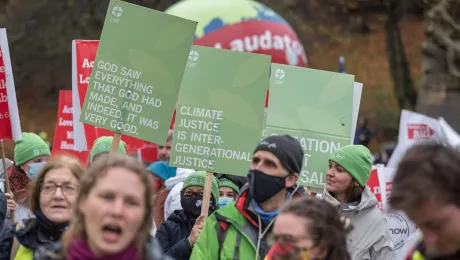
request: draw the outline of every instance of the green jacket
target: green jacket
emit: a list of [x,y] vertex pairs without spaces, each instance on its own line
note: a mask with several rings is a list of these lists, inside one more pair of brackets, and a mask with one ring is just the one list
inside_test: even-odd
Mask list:
[[[264,259],[270,248],[266,240],[268,234],[260,237],[259,234],[262,234],[268,227],[269,231],[267,233],[271,233],[271,224],[260,228],[258,224],[260,220],[252,206],[251,199],[247,185],[245,186],[235,202],[219,209],[215,212],[207,219],[199,237],[194,246],[190,260],[218,259],[223,260],[232,260],[236,259],[243,260],[256,260],[256,251],[259,243],[259,257],[257,260]],[[302,187],[296,191],[295,196],[305,196],[306,192]]]

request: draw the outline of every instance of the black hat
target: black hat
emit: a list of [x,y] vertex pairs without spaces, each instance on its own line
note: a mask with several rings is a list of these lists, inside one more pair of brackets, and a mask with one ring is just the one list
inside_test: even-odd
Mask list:
[[254,152],[255,153],[260,150],[268,151],[272,153],[278,158],[285,169],[290,173],[300,173],[302,166],[303,159],[304,153],[300,144],[298,140],[289,135],[273,135],[266,138],[259,143]]

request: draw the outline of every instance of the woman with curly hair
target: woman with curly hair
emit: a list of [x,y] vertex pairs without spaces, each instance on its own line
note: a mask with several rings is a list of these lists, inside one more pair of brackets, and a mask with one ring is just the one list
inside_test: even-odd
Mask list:
[[350,220],[339,216],[338,210],[324,200],[311,197],[304,197],[289,202],[280,212],[274,223],[273,231],[271,238],[273,245],[265,259],[268,260],[349,260],[350,257],[347,251],[346,240],[346,231],[350,229]]

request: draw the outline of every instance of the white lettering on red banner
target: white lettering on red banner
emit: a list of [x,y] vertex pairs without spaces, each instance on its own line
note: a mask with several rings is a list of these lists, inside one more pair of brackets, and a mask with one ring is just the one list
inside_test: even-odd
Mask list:
[[415,140],[428,139],[434,135],[435,133],[435,131],[426,124],[408,124],[408,128],[407,126],[408,132],[408,138],[412,140]]

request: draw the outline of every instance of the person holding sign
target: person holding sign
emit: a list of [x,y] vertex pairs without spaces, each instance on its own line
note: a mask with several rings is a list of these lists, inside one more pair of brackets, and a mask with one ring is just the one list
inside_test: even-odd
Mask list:
[[288,135],[277,135],[268,137],[260,142],[254,152],[248,175],[248,183],[242,189],[235,203],[221,208],[208,218],[196,243],[191,258],[192,260],[205,259],[264,259],[270,247],[266,238],[271,232],[273,223],[279,212],[280,207],[293,197],[307,196],[306,190],[296,185],[302,165],[304,154],[300,144],[296,139]]
[[13,196],[10,194],[6,194],[11,205],[11,199],[18,203],[18,206],[15,211],[15,220],[18,221],[32,217],[33,215],[28,208],[27,204],[28,194],[27,196],[29,182],[35,179],[39,171],[47,162],[51,154],[49,146],[45,143],[41,137],[33,133],[22,132],[22,140],[18,140],[14,149],[14,165],[8,169],[8,177],[10,181],[10,186]]
[[309,197],[304,198],[290,202],[283,208],[275,221],[272,235],[270,241],[273,244],[265,260],[276,260],[280,259],[301,260],[350,260],[346,245],[346,232],[352,228],[351,223],[349,218],[340,217],[336,208],[323,200]]
[[[181,203],[183,210],[175,210],[170,216],[160,227],[156,236],[166,254],[177,260],[189,260],[196,241],[202,230],[204,224],[202,215],[200,217],[206,176],[206,172],[199,171],[190,174],[184,182],[181,192]],[[212,213],[217,207],[217,203],[219,196],[219,185],[217,179],[213,176],[211,188],[211,200],[209,206],[209,213]]]
[[348,250],[352,259],[390,260],[396,258],[394,250],[392,239],[385,219],[382,213],[377,207],[378,202],[375,196],[366,186],[372,170],[371,153],[365,146],[359,145],[347,145],[335,151],[329,158],[329,167],[326,174],[327,182],[325,188],[324,199],[339,208],[343,216],[351,217],[353,229],[348,235],[347,239],[348,243]]
[[[89,164],[93,163],[97,158],[104,154],[106,154],[110,153],[112,147],[113,137],[114,136],[103,136],[98,138],[94,141],[93,146],[90,152],[90,157],[88,163]],[[118,145],[117,153],[121,154],[126,155],[126,149],[127,145],[124,141],[120,140],[119,147]]]
[[181,193],[183,185],[185,180],[191,173],[195,172],[194,170],[182,168],[177,168],[176,172],[176,176],[169,179],[165,181],[165,188],[159,193],[167,193],[162,195],[167,197],[159,202],[163,205],[163,219],[160,224],[161,225],[164,220],[168,219],[171,214],[176,210],[182,209],[181,202]]
[[408,256],[406,260],[423,260],[427,259],[446,260],[453,260],[460,259],[460,160],[460,153],[456,149],[440,144],[428,143],[415,146],[408,151],[402,159],[392,183],[392,188],[389,202],[391,209],[404,211],[408,216],[423,233],[423,238]]

